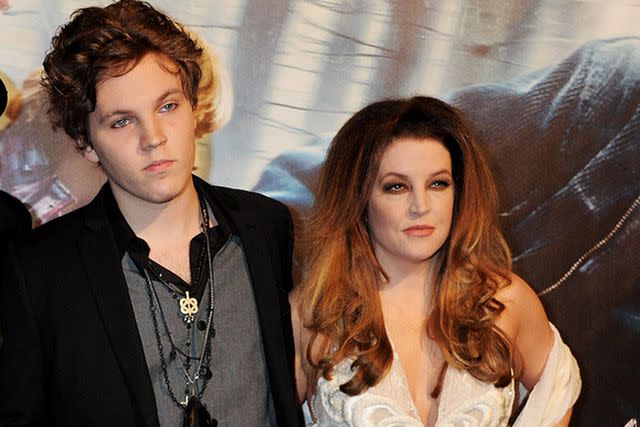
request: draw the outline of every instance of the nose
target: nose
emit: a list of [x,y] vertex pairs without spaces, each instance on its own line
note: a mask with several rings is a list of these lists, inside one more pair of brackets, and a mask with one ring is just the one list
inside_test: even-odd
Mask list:
[[430,200],[428,192],[424,191],[414,191],[411,196],[411,202],[408,211],[409,216],[414,217],[419,217],[427,213],[430,209]]
[[151,117],[147,119],[143,125],[143,133],[141,137],[141,143],[140,143],[142,150],[147,151],[157,147],[163,144],[167,141],[167,138],[162,125],[161,120],[155,117]]

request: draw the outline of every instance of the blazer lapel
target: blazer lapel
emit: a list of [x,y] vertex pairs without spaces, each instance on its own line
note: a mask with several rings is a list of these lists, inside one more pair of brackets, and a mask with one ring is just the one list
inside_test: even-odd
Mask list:
[[282,329],[277,326],[281,320],[280,317],[281,309],[278,297],[278,288],[271,263],[272,252],[267,244],[266,237],[263,232],[256,224],[255,218],[249,218],[254,215],[249,215],[248,221],[243,224],[237,224],[238,231],[242,244],[249,270],[259,316],[262,327],[262,333],[266,349],[268,344],[285,346],[281,336]]
[[130,397],[136,410],[141,425],[159,426],[155,397],[151,382],[128,291],[118,256],[112,231],[107,218],[103,200],[104,188],[87,209],[86,224],[87,232],[79,236],[79,247],[83,264],[86,270],[89,284],[114,353],[130,392]]
[[292,345],[288,345],[284,335],[291,334],[290,314],[287,303],[287,297],[278,285],[274,271],[272,258],[274,251],[269,245],[268,238],[263,229],[267,225],[259,223],[255,210],[240,207],[235,199],[222,192],[217,187],[207,187],[207,191],[212,195],[214,215],[220,210],[232,224],[241,240],[253,287],[265,355],[273,397],[279,424],[288,425],[296,422],[296,409],[290,406],[295,400],[293,379],[293,360],[288,357],[288,353],[293,351]]
[[278,288],[272,265],[272,252],[267,242],[267,238],[258,223],[256,211],[239,208],[237,202],[215,188],[209,187],[209,191],[213,193],[212,208],[214,213],[222,211],[227,220],[231,221],[231,225],[240,238],[248,266],[255,297],[258,314],[262,330],[262,338],[264,342],[265,351],[269,353],[271,349],[281,349],[285,346],[280,325],[282,308],[278,296]]

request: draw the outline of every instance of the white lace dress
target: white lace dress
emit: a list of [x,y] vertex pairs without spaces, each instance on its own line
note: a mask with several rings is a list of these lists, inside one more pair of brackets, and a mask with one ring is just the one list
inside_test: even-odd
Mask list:
[[[320,378],[310,404],[312,415],[308,414],[308,426],[321,427],[423,427],[407,385],[406,379],[398,358],[395,353],[390,371],[377,385],[356,396],[349,396],[339,390],[339,386],[349,380],[352,375],[350,368],[351,360],[346,360],[337,365],[332,380]],[[506,387],[500,389],[477,380],[468,373],[450,367],[446,373],[438,407],[437,427],[490,427],[506,425],[512,411],[515,393],[515,385],[513,381]],[[550,426],[555,424],[573,404],[578,396],[581,385],[578,367],[569,349],[562,341],[556,329],[551,325],[554,332],[554,343],[541,378],[530,394],[528,401],[514,425],[519,426]]]

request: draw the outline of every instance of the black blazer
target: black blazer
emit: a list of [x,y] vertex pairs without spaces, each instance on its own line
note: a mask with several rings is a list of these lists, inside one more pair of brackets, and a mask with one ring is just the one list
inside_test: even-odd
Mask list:
[[19,200],[8,193],[0,190],[0,238],[11,236],[16,236],[31,230],[32,222],[29,212],[26,206],[19,201]]
[[[0,325],[5,334],[4,346],[0,351],[0,425],[24,425],[159,426],[154,393],[112,230],[107,218],[104,200],[106,187],[96,198],[88,205],[36,229],[27,239],[7,249],[0,262]],[[211,186],[196,178],[196,183],[233,224],[241,240],[252,280],[275,410],[279,426],[303,426],[295,395],[293,343],[287,294],[291,287],[292,226],[287,208],[278,202],[254,193]]]

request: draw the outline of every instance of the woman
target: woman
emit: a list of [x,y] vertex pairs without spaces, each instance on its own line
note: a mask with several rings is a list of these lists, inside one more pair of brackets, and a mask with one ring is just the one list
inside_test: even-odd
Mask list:
[[296,354],[299,400],[308,400],[312,421],[319,426],[455,426],[487,426],[506,425],[516,405],[516,381],[532,392],[514,424],[524,426],[567,425],[581,385],[576,361],[549,322],[534,291],[511,271],[511,254],[497,226],[497,195],[488,167],[459,111],[434,98],[417,97],[374,103],[354,115],[332,140],[319,182],[315,207],[308,221],[302,246],[305,262],[303,279],[291,297]]

